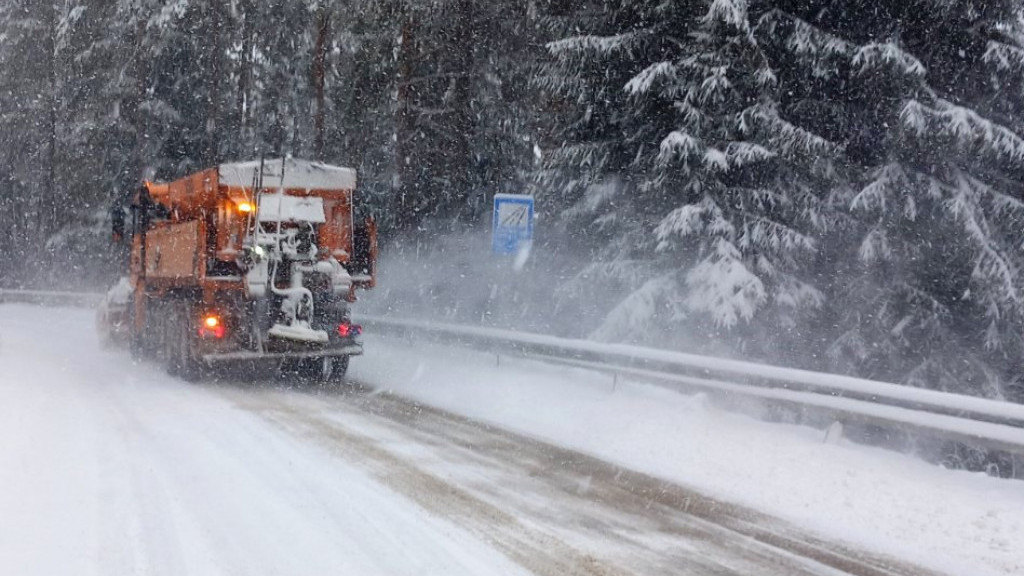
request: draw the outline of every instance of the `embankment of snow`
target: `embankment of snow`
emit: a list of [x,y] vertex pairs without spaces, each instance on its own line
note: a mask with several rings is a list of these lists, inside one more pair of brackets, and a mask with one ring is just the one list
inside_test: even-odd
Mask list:
[[693,487],[710,495],[758,509],[823,535],[951,574],[996,575],[1024,574],[1024,483],[940,468],[910,456],[846,442],[824,443],[824,431],[804,426],[767,423],[715,408],[701,395],[686,395],[653,386],[583,370],[398,339],[367,336],[366,355],[352,362],[351,377],[374,387],[586,453],[620,465]]

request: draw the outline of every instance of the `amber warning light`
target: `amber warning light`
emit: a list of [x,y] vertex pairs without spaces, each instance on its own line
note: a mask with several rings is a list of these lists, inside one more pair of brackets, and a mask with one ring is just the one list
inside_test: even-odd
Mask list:
[[239,212],[246,213],[252,212],[254,206],[248,202],[243,202],[237,203],[237,207]]
[[219,316],[212,314],[210,314],[203,317],[199,330],[200,337],[207,338],[214,338],[219,339],[224,337],[225,333],[225,328]]

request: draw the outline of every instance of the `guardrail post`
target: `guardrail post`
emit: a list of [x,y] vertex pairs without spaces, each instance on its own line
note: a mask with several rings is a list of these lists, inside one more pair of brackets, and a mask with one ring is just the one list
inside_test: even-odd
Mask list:
[[835,420],[827,429],[825,434],[824,443],[829,444],[837,444],[842,437],[844,425],[840,420]]

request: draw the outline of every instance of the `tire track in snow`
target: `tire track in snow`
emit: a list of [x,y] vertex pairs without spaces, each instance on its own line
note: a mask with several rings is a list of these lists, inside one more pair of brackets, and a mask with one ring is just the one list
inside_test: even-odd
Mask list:
[[447,518],[475,533],[527,569],[541,575],[698,574],[727,575],[748,574],[895,576],[924,575],[925,571],[889,558],[873,556],[818,539],[765,515],[704,496],[689,489],[586,456],[389,395],[347,391],[329,395],[229,384],[218,389],[243,408],[260,414],[291,432],[321,444],[343,459],[369,469],[379,480],[434,514]]
[[449,519],[501,551],[518,564],[536,574],[544,576],[625,576],[629,574],[578,551],[547,534],[534,530],[520,522],[515,516],[434,475],[424,471],[377,444],[374,440],[323,418],[312,417],[285,404],[264,404],[253,402],[253,398],[235,398],[239,405],[259,413],[292,432],[320,442],[337,455],[368,468],[379,481],[434,514]]
[[497,550],[440,517],[433,516],[381,484],[363,469],[331,457],[317,444],[300,440],[208,389],[167,377],[153,364],[131,362],[125,353],[100,351],[90,334],[91,316],[87,311],[0,306],[0,527],[0,574],[79,574],[206,574],[317,575],[328,574],[449,575],[520,574],[525,572]]

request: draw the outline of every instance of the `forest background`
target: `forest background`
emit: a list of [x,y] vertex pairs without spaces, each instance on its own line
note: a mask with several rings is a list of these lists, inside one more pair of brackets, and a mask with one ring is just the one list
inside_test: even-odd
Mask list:
[[[172,179],[223,161],[288,155],[355,167],[360,173],[359,206],[380,221],[387,254],[376,306],[398,313],[742,357],[1024,402],[1024,4],[1015,0],[530,0],[519,2],[473,0],[5,0],[0,15],[0,287],[59,286],[95,290],[114,281],[121,256],[109,240],[110,211],[145,179]],[[498,261],[486,254],[491,199],[495,193],[533,193],[538,205],[537,238],[526,264]]]

